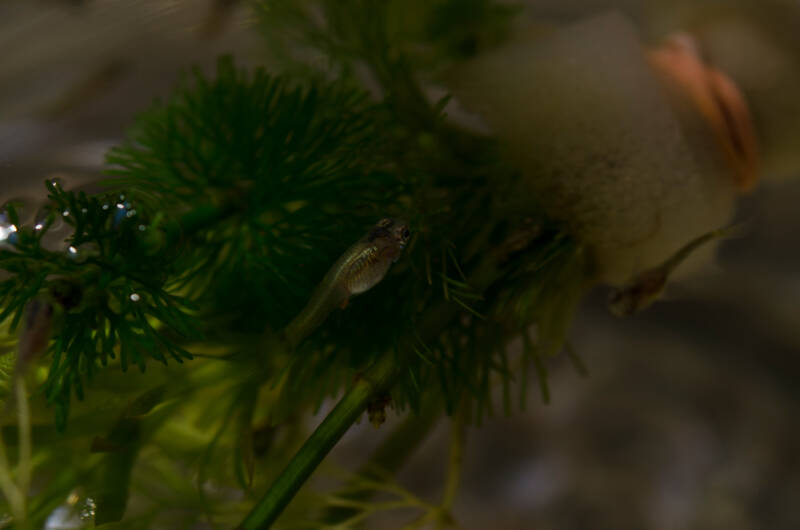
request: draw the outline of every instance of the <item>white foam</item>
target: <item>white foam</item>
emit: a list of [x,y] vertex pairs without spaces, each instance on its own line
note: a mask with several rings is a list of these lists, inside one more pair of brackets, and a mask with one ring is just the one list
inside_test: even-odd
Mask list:
[[510,155],[527,174],[525,193],[538,198],[553,216],[564,221],[594,252],[602,279],[615,284],[626,280],[632,273],[657,264],[692,238],[726,224],[732,215],[735,194],[733,183],[708,152],[709,144],[697,140],[646,61],[638,35],[630,22],[618,14],[609,14],[560,30],[544,40],[523,40],[494,51],[457,70],[450,85],[459,99],[468,107],[480,113],[506,144]]

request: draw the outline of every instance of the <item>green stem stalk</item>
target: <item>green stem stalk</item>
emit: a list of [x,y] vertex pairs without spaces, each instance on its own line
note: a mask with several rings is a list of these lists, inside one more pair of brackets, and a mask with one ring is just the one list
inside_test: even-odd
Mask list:
[[462,402],[461,408],[453,420],[451,428],[451,434],[447,476],[441,504],[443,510],[447,512],[451,509],[455,500],[460,482],[463,454],[463,450],[465,439],[465,414],[464,410],[467,406],[467,402]]
[[27,393],[24,381],[21,376],[15,376],[12,386],[14,386],[18,420],[18,447],[19,453],[17,469],[17,482],[15,483],[11,475],[9,462],[6,451],[5,441],[0,435],[0,490],[6,498],[15,523],[20,528],[28,528],[26,504],[30,482],[31,470],[31,436],[30,417],[27,399]]
[[32,450],[30,416],[27,391],[24,379],[20,376],[16,383],[16,395],[18,412],[19,434],[18,488],[22,499],[22,512],[23,520],[17,523],[25,524],[27,512],[26,507],[31,479],[31,454]]
[[[357,475],[375,478],[379,478],[381,473],[395,474],[425,439],[436,424],[441,412],[438,400],[428,399],[423,405],[419,414],[411,414],[383,441],[357,473]],[[322,520],[326,525],[333,526],[342,524],[346,521],[351,523],[359,510],[352,507],[336,506],[327,510]],[[347,494],[345,498],[355,501],[365,501],[371,498],[376,492],[371,489],[358,489]]]
[[238,528],[242,530],[266,529],[271,526],[318,465],[365,409],[370,400],[383,391],[396,379],[400,371],[393,354],[387,354],[382,357],[360,377],[312,434],[273,483],[271,487],[257,503]]
[[11,476],[8,458],[6,452],[5,442],[0,436],[0,488],[7,501],[11,512],[15,520],[20,520],[24,512],[24,501],[21,494],[18,489]]

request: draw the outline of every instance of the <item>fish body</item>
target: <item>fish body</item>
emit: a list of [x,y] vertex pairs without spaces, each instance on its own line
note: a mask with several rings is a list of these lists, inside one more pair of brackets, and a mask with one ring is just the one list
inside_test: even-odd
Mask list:
[[346,306],[350,297],[364,292],[372,288],[384,278],[390,267],[400,256],[410,236],[410,232],[405,222],[387,218],[381,220],[362,238],[346,250],[332,266],[315,290],[306,306],[292,321],[285,330],[286,338],[293,347],[321,324],[334,309]]
[[641,273],[629,284],[623,288],[612,292],[608,304],[609,311],[616,316],[620,317],[629,316],[638,312],[649,306],[659,298],[663,292],[669,274],[660,266]]
[[698,248],[711,241],[725,236],[738,227],[729,227],[708,232],[688,242],[660,265],[644,271],[636,276],[630,283],[621,289],[612,292],[608,302],[609,311],[616,316],[628,316],[643,310],[657,300],[664,291],[668,278],[676,268]]
[[23,328],[19,338],[17,364],[17,373],[23,373],[29,364],[46,350],[51,337],[54,312],[53,307],[49,302],[38,299],[34,299],[28,303],[25,312],[25,318]]

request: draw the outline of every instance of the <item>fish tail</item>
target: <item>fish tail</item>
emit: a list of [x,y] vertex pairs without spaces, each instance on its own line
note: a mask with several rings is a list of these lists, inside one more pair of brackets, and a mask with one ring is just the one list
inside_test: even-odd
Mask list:
[[294,348],[323,323],[332,311],[341,306],[343,300],[347,298],[346,294],[337,289],[326,289],[321,292],[315,292],[311,299],[303,309],[287,326],[284,331],[284,335],[289,345]]

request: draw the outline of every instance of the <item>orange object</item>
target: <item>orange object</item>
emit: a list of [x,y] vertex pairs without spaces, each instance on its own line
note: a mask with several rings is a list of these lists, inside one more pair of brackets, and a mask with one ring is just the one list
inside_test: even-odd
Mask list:
[[708,65],[700,58],[695,41],[690,35],[678,34],[671,37],[660,47],[647,53],[652,65],[663,75],[672,81],[683,91],[710,126],[717,142],[724,153],[726,161],[731,169],[738,189],[743,192],[751,190],[758,181],[758,154],[757,141],[752,120],[746,100],[734,82],[723,72]]

